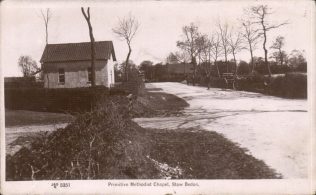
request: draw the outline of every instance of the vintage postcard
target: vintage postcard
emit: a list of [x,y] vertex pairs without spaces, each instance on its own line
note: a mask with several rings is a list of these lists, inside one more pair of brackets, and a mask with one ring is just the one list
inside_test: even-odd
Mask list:
[[45,1],[27,0],[23,1],[1,1],[0,8],[1,111],[1,194],[246,194],[314,194],[315,121],[315,2],[306,0],[270,1],[241,0],[237,1],[167,1]]

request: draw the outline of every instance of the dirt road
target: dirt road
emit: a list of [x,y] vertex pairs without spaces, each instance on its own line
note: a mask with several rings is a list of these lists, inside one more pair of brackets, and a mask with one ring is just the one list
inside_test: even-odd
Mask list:
[[[20,126],[6,127],[5,129],[6,135],[5,140],[6,138],[5,144],[6,142],[6,154],[10,154],[12,155],[19,150],[22,146],[22,144],[27,144],[31,138],[33,136],[38,133],[43,132],[50,132],[54,131],[59,128],[63,128],[68,125],[66,124],[68,123],[58,123],[60,124],[40,125],[36,125]],[[14,143],[18,138],[22,138],[24,139],[22,142]]]
[[306,178],[308,174],[310,139],[309,123],[306,100],[296,100],[286,99],[249,92],[226,90],[215,88],[208,90],[206,88],[190,86],[178,83],[152,83],[145,86],[149,89],[161,88],[162,92],[173,94],[187,101],[191,105],[184,110],[184,115],[179,117],[147,118],[138,118],[134,120],[143,127],[148,128],[173,129],[193,127],[198,127],[210,131],[215,131],[223,135],[240,146],[248,150],[248,153],[261,160],[281,174],[285,178]]

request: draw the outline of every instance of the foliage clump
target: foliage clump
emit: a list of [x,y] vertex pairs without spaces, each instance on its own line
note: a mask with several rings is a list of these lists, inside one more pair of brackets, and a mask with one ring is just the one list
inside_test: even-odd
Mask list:
[[129,114],[124,106],[119,106],[118,101],[108,100],[100,105],[93,111],[78,116],[76,120],[64,129],[59,129],[49,135],[37,137],[31,144],[29,148],[24,147],[13,156],[7,156],[6,160],[7,168],[6,176],[8,180],[29,180],[34,179],[38,180],[49,179],[53,180],[58,179],[105,179],[152,178],[157,172],[152,162],[145,155],[149,148],[145,147],[147,141],[144,130],[132,121],[130,119]]

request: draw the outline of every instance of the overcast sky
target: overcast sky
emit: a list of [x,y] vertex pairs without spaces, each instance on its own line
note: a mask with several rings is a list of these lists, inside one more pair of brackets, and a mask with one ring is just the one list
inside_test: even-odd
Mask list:
[[[178,50],[176,46],[176,41],[181,39],[182,27],[193,22],[198,25],[201,32],[208,34],[216,30],[216,21],[219,19],[238,29],[238,19],[243,17],[243,9],[251,5],[255,5],[253,1],[159,1],[148,1],[116,2],[112,1],[107,3],[97,3],[89,4],[91,8],[91,15],[94,35],[96,41],[111,40],[113,41],[118,62],[122,62],[126,58],[127,50],[126,42],[122,41],[112,33],[112,29],[118,24],[118,18],[128,15],[130,13],[136,17],[140,23],[139,29],[132,43],[133,52],[132,50],[131,60],[138,64],[144,60],[150,60],[156,62],[164,61],[168,53]],[[20,55],[29,55],[39,63],[45,44],[45,32],[44,23],[40,15],[40,9],[50,7],[52,12],[52,16],[49,26],[49,43],[66,43],[90,41],[87,24],[80,10],[81,5],[87,6],[88,4],[68,3],[57,3],[62,1],[39,3],[12,3],[5,1],[1,6],[1,56],[2,72],[4,76],[22,76],[21,72],[18,67],[17,62]],[[273,23],[287,20],[291,23],[276,30],[270,31],[268,35],[268,47],[278,34],[285,37],[285,50],[289,53],[292,49],[306,50],[308,53],[311,42],[311,1],[300,1],[291,1],[271,2],[265,1],[260,3],[267,4],[275,11],[270,19]],[[249,60],[249,52],[245,51],[237,55],[237,59]],[[257,56],[263,56],[262,46],[259,44],[255,54]]]

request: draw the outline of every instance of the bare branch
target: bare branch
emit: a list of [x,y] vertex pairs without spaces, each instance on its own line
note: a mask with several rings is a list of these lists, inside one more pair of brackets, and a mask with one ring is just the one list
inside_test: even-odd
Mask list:
[[88,20],[89,19],[85,12],[83,7],[81,7],[81,11],[86,20]]
[[266,27],[266,31],[277,28],[281,27],[281,26],[289,24],[288,22],[286,22],[276,25],[272,25],[268,27]]
[[90,7],[87,8],[87,14],[90,21]]

